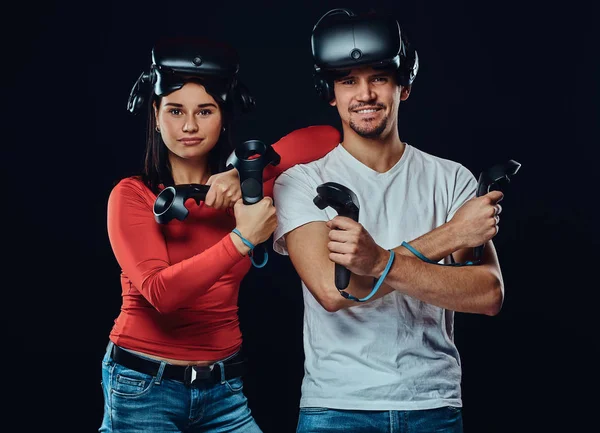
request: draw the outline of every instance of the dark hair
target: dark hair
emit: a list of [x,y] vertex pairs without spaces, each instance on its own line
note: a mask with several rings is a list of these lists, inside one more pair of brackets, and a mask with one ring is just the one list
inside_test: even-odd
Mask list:
[[[162,98],[152,93],[151,102],[148,106],[147,141],[144,159],[144,166],[141,179],[146,186],[155,194],[159,194],[159,185],[170,186],[174,184],[171,168],[168,156],[168,150],[159,132],[156,131],[156,122],[153,110],[153,102],[159,105]],[[221,112],[222,120],[222,126],[226,129],[221,131],[218,141],[209,153],[208,158],[209,169],[212,174],[224,171],[226,161],[233,150],[230,123],[233,114],[231,104],[225,103],[218,92],[209,87],[205,86],[206,92],[215,99]],[[190,79],[190,81],[205,85],[202,81],[198,79]]]

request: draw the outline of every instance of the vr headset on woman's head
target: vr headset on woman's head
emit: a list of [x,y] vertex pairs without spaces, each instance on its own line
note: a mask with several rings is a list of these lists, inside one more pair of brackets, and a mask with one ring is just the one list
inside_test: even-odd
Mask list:
[[143,72],[132,88],[126,108],[132,113],[138,113],[150,95],[151,89],[156,96],[163,96],[179,89],[187,82],[195,79],[201,81],[208,91],[218,95],[225,104],[232,104],[234,99],[240,103],[242,111],[247,112],[254,107],[255,101],[245,86],[238,80],[239,62],[237,52],[228,45],[204,39],[186,38],[170,38],[161,40],[152,48],[152,62],[149,73]]
[[322,16],[313,28],[311,42],[314,65],[315,88],[322,99],[329,103],[334,97],[332,80],[349,74],[351,69],[364,66],[370,66],[376,69],[395,69],[398,84],[404,86],[411,86],[417,74],[419,65],[417,52],[411,47],[403,36],[398,22],[394,19],[386,16],[376,15],[366,15],[358,16],[348,9],[333,9]]

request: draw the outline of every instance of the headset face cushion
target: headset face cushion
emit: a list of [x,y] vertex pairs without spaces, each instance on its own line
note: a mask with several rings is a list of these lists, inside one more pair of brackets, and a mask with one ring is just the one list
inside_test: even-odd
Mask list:
[[154,93],[158,96],[164,96],[173,92],[179,89],[184,85],[186,81],[180,76],[172,74],[163,74],[155,70],[155,74]]
[[164,96],[182,88],[185,83],[192,81],[204,86],[209,93],[218,95],[222,100],[222,102],[227,101],[232,84],[231,80],[224,79],[219,77],[199,77],[196,75],[182,75],[173,73],[165,74],[156,71],[156,81],[154,87],[154,93],[158,96]]

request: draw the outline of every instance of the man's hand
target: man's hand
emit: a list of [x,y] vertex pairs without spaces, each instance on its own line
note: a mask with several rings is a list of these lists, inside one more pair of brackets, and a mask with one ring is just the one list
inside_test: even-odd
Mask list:
[[213,175],[208,179],[207,184],[210,188],[206,196],[205,203],[208,206],[217,209],[225,209],[233,206],[241,197],[241,190],[238,172],[236,168],[231,170]]
[[329,229],[329,241],[327,246],[330,252],[329,256],[330,260],[347,268],[354,274],[370,276],[377,278],[382,274],[389,258],[389,252],[377,245],[366,229],[359,223],[347,217],[336,216],[325,224]]
[[484,244],[495,236],[499,230],[499,215],[502,211],[502,207],[499,203],[503,198],[504,194],[500,191],[492,191],[482,196],[472,198],[459,208],[452,219],[449,223],[453,228],[454,233],[459,238],[463,248],[475,247]]

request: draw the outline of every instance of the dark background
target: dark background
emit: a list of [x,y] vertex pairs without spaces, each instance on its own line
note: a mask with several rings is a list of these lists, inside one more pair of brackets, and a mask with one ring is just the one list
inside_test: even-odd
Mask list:
[[[271,143],[296,128],[317,124],[339,125],[335,111],[317,98],[311,80],[310,33],[319,16],[334,7],[385,9],[395,16],[420,54],[421,67],[409,100],[400,106],[400,137],[421,150],[462,163],[476,175],[487,166],[515,158],[523,167],[506,188],[499,235],[494,239],[505,280],[505,307],[497,317],[456,314],[456,339],[463,361],[464,424],[466,433],[585,431],[592,401],[597,402],[597,337],[592,339],[595,292],[600,288],[595,271],[599,242],[596,209],[598,90],[597,38],[592,35],[598,6],[569,2],[508,2],[459,1],[280,2],[258,1],[237,5],[226,2],[51,2],[20,2],[3,11],[2,42],[2,143],[4,254],[2,273],[2,376],[5,419],[16,421],[16,431],[96,432],[102,417],[100,365],[110,329],[120,307],[119,271],[106,234],[106,202],[114,181],[140,168],[145,140],[145,118],[132,116],[124,109],[131,87],[141,72],[149,68],[151,47],[158,36],[192,33],[232,43],[241,53],[241,78],[257,98],[257,110],[238,121],[237,140],[255,138]],[[244,387],[251,409],[264,432],[294,433],[303,361],[301,334],[302,302],[300,285],[288,259],[270,251],[268,267],[250,271],[240,291],[240,317],[251,368]]]

